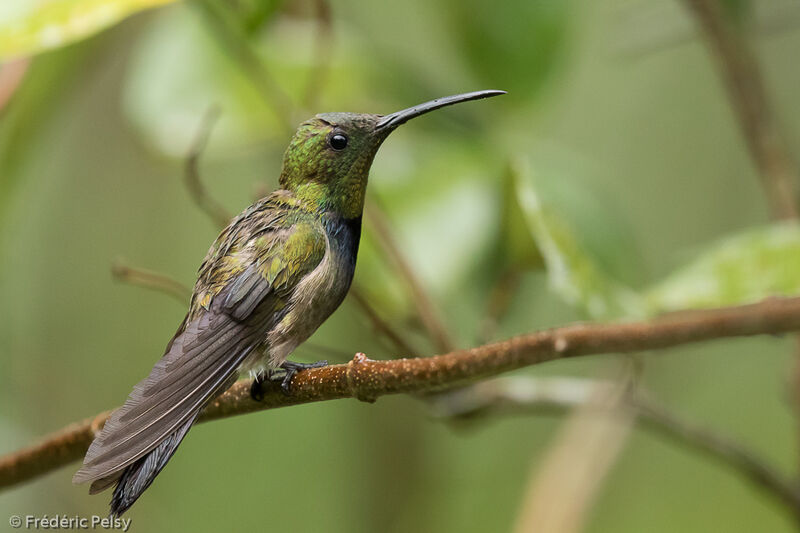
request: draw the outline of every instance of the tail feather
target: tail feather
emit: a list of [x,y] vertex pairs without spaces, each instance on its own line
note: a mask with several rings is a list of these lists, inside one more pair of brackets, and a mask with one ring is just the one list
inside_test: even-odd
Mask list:
[[[112,514],[119,515],[131,506],[164,467],[206,404],[230,386],[236,378],[237,369],[259,342],[258,329],[237,323],[226,315],[207,313],[180,330],[164,356],[153,368],[147,378],[135,386],[124,405],[112,414],[90,446],[81,469],[73,477],[73,483],[92,482],[89,493],[97,493],[116,484],[111,507]],[[224,332],[212,343],[206,343],[206,337],[220,331]],[[192,349],[199,344],[204,349],[198,353]]]
[[263,343],[265,334],[282,317],[285,310],[275,313],[278,300],[263,302],[259,312],[246,316],[235,315],[224,305],[230,288],[226,287],[217,296],[211,308],[187,317],[167,347],[165,355],[155,364],[148,376],[135,386],[122,407],[113,412],[89,447],[83,465],[73,477],[73,483],[92,482],[90,493],[96,493],[115,485],[111,505],[111,515],[118,516],[125,512],[150,485],[172,456],[205,405],[234,382],[239,369],[254,349]]
[[[146,455],[124,469],[118,479],[112,496],[110,510],[112,517],[119,517],[127,510],[150,485],[167,463],[176,450],[197,417],[197,414],[185,424],[167,437],[154,449]],[[102,479],[93,483],[91,487],[92,492],[96,489],[102,490],[108,487],[113,480]]]

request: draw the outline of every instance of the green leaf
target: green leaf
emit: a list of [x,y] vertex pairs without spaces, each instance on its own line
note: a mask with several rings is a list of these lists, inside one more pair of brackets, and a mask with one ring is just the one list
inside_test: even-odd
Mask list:
[[551,287],[568,303],[584,311],[592,318],[603,319],[625,317],[641,317],[646,314],[644,304],[636,292],[609,277],[585,251],[567,223],[541,201],[534,185],[533,177],[525,159],[514,162],[512,173],[518,202],[528,227],[544,259]]
[[174,2],[176,0],[46,0],[42,2],[34,2],[30,0],[18,0],[4,6],[0,14],[0,60],[35,54],[46,50],[60,47],[98,32],[137,12]]
[[726,239],[716,244],[691,263],[675,272],[647,292],[646,298],[656,311],[668,311],[726,306],[756,302],[771,296],[783,296],[800,294],[800,225],[789,223],[759,228]]
[[279,10],[283,7],[285,0],[239,0],[228,6],[233,10],[243,29],[248,35],[252,35],[263,28],[264,24],[271,20]]
[[255,87],[231,57],[222,52],[201,18],[185,4],[161,13],[144,29],[131,51],[128,70],[123,91],[123,104],[126,115],[150,146],[167,155],[183,158],[196,135],[201,119],[212,105],[217,105],[222,112],[204,157],[212,158],[224,153],[228,156],[245,146],[264,143],[272,131],[276,131],[274,117]]

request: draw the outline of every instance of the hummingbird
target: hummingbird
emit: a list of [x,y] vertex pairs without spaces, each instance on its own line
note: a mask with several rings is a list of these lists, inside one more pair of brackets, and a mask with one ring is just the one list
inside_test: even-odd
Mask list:
[[327,364],[325,360],[307,365],[286,360],[338,307],[349,290],[355,269],[369,169],[380,146],[390,133],[409,120],[445,106],[505,94],[498,90],[485,90],[443,97],[386,115],[335,112],[319,114],[299,126],[284,155],[278,189],[245,209],[220,233],[201,264],[186,316],[148,376],[134,387],[123,406],[113,412],[88,449],[81,469],[73,476],[73,483],[91,482],[91,495],[115,485],[109,509],[114,518],[128,510],[166,465],[205,406],[231,386],[241,374],[254,376],[251,394],[256,401],[263,397],[261,388],[266,379],[279,380],[284,393],[290,394],[291,379],[296,372]]

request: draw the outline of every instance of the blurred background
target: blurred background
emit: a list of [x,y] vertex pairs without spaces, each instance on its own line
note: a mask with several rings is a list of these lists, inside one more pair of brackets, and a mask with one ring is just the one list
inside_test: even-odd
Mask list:
[[[197,166],[208,196],[231,215],[277,185],[282,153],[296,124],[320,111],[389,112],[440,96],[480,89],[506,89],[508,96],[441,110],[398,129],[381,149],[372,168],[362,246],[352,295],[293,358],[345,362],[358,350],[375,359],[440,353],[574,321],[642,318],[665,311],[742,303],[800,291],[800,232],[791,224],[776,224],[715,63],[685,3],[642,0],[372,2],[311,0],[3,0],[0,14],[0,451],[5,454],[76,420],[119,405],[162,353],[185,311],[185,299],[124,282],[146,268],[188,286],[220,227],[195,200],[183,174],[187,156],[204,130],[210,136]],[[791,531],[795,521],[770,495],[712,457],[620,421],[605,437],[570,439],[564,411],[456,420],[416,398],[392,395],[370,405],[350,399],[270,411],[199,425],[129,515],[134,531],[217,530],[459,532],[524,530],[525,515],[538,506],[579,516],[565,531]],[[788,475],[798,468],[797,425],[790,402],[794,342],[789,336],[714,341],[626,358],[612,355],[546,364],[518,372],[516,377],[618,379],[635,366],[636,384],[677,414],[737,439]],[[722,8],[732,27],[748,32],[779,127],[792,154],[800,154],[800,6],[789,0],[728,0]],[[108,494],[92,497],[70,483],[76,464],[1,493],[0,515],[106,514]],[[358,300],[367,302],[414,353],[405,353],[376,327]],[[568,481],[574,477],[598,484],[582,504]],[[545,479],[555,480],[546,501],[535,487]]]

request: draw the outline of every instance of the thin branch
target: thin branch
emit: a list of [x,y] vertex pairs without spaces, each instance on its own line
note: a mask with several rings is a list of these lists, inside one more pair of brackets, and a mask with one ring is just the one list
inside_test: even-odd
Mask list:
[[229,212],[207,192],[200,178],[198,166],[199,160],[207,145],[213,127],[220,115],[219,107],[213,106],[205,113],[191,146],[185,164],[185,183],[189,193],[196,205],[220,228],[226,227],[232,218]]
[[265,102],[270,107],[283,130],[290,136],[294,131],[292,114],[294,109],[294,105],[290,97],[273,77],[258,54],[253,48],[246,35],[228,10],[216,0],[193,0],[192,4],[199,8],[205,19],[212,34],[217,40],[223,50],[231,55],[254,85]]
[[522,278],[522,271],[517,268],[507,268],[499,277],[495,282],[490,292],[486,309],[486,313],[481,323],[478,338],[480,343],[485,343],[490,341],[494,337],[502,319],[505,317],[511,305],[514,296]]
[[[198,163],[207,145],[208,140],[219,114],[218,108],[213,107],[208,110],[197,131],[185,164],[185,183],[191,198],[197,207],[211,219],[220,228],[227,226],[232,217],[227,211],[206,189],[200,176]],[[373,325],[375,331],[385,336],[394,346],[401,353],[408,356],[419,353],[407,344],[400,335],[395,332],[391,326],[382,319],[358,290],[354,287],[350,292],[359,309]],[[148,272],[149,277],[156,277],[164,281],[174,281],[167,276]],[[267,195],[270,191],[262,189],[259,193],[259,198]]]
[[678,443],[685,445],[724,463],[753,483],[766,489],[788,507],[796,517],[800,514],[800,489],[792,480],[785,477],[754,452],[733,439],[727,437],[693,422],[682,419],[657,403],[643,396],[631,398],[631,404],[637,411],[646,427],[667,437]]
[[[769,201],[773,218],[797,220],[799,215],[797,205],[797,184],[800,178],[796,161],[792,158],[789,148],[790,144],[779,129],[769,101],[757,59],[742,30],[734,25],[719,0],[685,0],[703,31],[726,85],[731,106],[736,114],[747,145],[760,173],[762,183]],[[800,418],[800,336],[795,341],[796,363],[793,371],[795,410]]]
[[[647,322],[600,324],[581,324],[546,330],[479,347],[426,358],[373,361],[359,353],[348,363],[300,372],[292,379],[292,396],[284,396],[277,387],[271,387],[260,403],[251,399],[249,380],[239,381],[204,410],[200,420],[211,420],[268,409],[343,398],[355,398],[365,401],[373,401],[383,395],[402,393],[424,393],[450,388],[527,366],[564,358],[596,354],[637,352],[720,338],[786,333],[800,330],[800,298],[773,298],[756,304],[669,315]],[[0,487],[11,486],[79,459],[88,447],[96,431],[85,421],[43,439],[41,444],[0,457]]]
[[111,266],[112,276],[115,280],[164,293],[187,305],[191,297],[192,292],[191,289],[182,283],[166,275],[156,272],[133,267],[126,265],[117,259]]
[[622,407],[623,396],[631,378],[627,376],[618,383],[615,390],[609,387],[595,389],[589,396],[586,403],[570,411],[553,436],[551,444],[533,463],[514,530],[520,533],[577,533],[583,531],[602,488],[611,471],[622,455],[635,426],[635,417],[631,410]]
[[395,331],[393,327],[381,317],[375,309],[369,302],[363,292],[359,287],[352,287],[349,292],[349,296],[358,307],[364,316],[369,320],[376,332],[384,336],[393,346],[399,353],[409,357],[417,355],[419,351],[410,346],[399,333]]
[[[618,386],[611,382],[579,378],[544,378],[510,377],[487,381],[470,388],[439,396],[433,406],[437,416],[458,419],[473,419],[479,417],[502,415],[557,413],[593,404],[593,394],[612,394]],[[624,406],[632,410],[643,428],[667,438],[676,443],[709,456],[742,475],[746,480],[768,490],[771,495],[790,508],[795,515],[800,511],[800,488],[756,453],[732,439],[674,414],[644,393],[639,392],[623,395]]]
[[[165,274],[126,265],[116,260],[111,267],[112,277],[118,281],[160,292],[176,299],[188,307],[192,292],[189,287]],[[320,354],[324,357],[334,357],[342,359],[350,354],[340,350],[309,342],[304,342],[303,347],[314,353]]]
[[[640,59],[653,54],[667,51],[696,41],[697,35],[689,25],[667,24],[673,18],[670,3],[640,4],[624,6],[619,11],[616,32],[621,38],[615,45],[615,51],[618,56],[628,59]],[[765,11],[760,17],[757,8],[753,28],[754,34],[760,37],[772,37],[797,29],[800,18],[800,5],[794,4],[778,6],[764,3]]]
[[726,14],[720,0],[686,0],[687,5],[694,14],[716,59],[716,63],[725,82],[731,105],[738,118],[748,148],[758,168],[774,217],[780,219],[796,219],[798,215],[796,187],[800,178],[797,165],[791,156],[788,148],[789,144],[780,131],[768,99],[764,83],[756,57],[743,33]]
[[411,265],[395,239],[386,216],[378,206],[368,204],[364,211],[383,251],[394,263],[408,286],[419,315],[437,350],[441,352],[448,352],[453,350],[455,346],[433,302],[417,277]]

